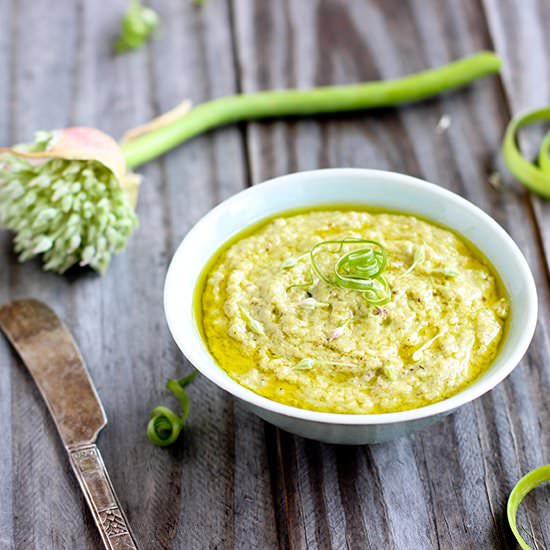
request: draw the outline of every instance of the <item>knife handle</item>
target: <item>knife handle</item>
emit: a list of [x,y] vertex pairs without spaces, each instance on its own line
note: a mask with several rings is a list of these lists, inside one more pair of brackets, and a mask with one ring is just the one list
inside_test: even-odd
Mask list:
[[101,455],[96,445],[92,444],[68,450],[70,461],[100,534],[106,549],[111,550],[135,550],[139,548],[110,480]]

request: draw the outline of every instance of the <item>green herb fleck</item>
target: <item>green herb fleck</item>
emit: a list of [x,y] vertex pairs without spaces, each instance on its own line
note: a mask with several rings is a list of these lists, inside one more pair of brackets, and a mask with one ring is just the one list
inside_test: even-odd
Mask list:
[[308,297],[298,302],[297,305],[304,308],[310,309],[330,307],[330,303],[326,302],[323,302],[319,301],[312,297]]
[[431,273],[441,274],[447,277],[452,277],[450,278],[456,277],[460,275],[460,272],[451,268],[443,267],[441,268],[437,268],[432,270]]
[[387,379],[391,381],[395,381],[397,378],[397,373],[395,367],[387,365],[382,368],[383,373]]
[[288,269],[296,265],[298,261],[298,259],[296,258],[290,258],[286,260],[280,265],[281,269]]
[[324,360],[319,360],[312,358],[304,358],[293,367],[298,370],[308,370],[316,366],[324,366],[322,365],[330,366],[334,366],[351,367],[355,368],[359,365],[345,362]]
[[245,308],[241,306],[240,309],[247,322],[247,324],[251,331],[259,335],[264,335],[265,331],[262,323],[253,318]]
[[293,267],[297,265],[300,260],[308,256],[309,256],[309,251],[305,253],[298,256],[289,258],[282,263],[280,267],[282,269],[288,269]]
[[413,257],[413,262],[409,268],[405,271],[404,275],[406,275],[413,271],[417,266],[425,260],[426,256],[425,251],[425,245],[421,245],[417,247],[416,246]]
[[140,0],[130,0],[130,5],[122,21],[120,35],[116,43],[116,52],[121,53],[132,49],[136,49],[140,47],[148,40],[152,33],[159,26],[159,18],[155,11],[148,7],[142,5]]
[[424,351],[430,347],[435,341],[446,333],[446,329],[442,329],[444,330],[439,331],[435,336],[427,341],[419,348],[412,354],[413,361],[419,361]]
[[343,335],[344,332],[346,328],[352,321],[352,319],[349,319],[346,321],[341,325],[336,328],[328,339],[329,343],[330,342]]
[[295,365],[296,370],[308,370],[312,368],[319,363],[318,362],[318,361],[314,359],[310,358],[304,358]]

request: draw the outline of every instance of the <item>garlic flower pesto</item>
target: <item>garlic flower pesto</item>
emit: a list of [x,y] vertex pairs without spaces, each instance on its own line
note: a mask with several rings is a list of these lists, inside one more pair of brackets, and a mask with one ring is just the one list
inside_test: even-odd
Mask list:
[[[496,356],[509,310],[509,301],[501,292],[489,264],[454,233],[408,215],[345,211],[317,211],[277,218],[222,250],[207,274],[202,296],[202,320],[206,341],[215,360],[240,384],[270,399],[306,409],[339,413],[384,413],[411,409],[445,399],[461,390],[486,370]],[[366,273],[383,278],[384,283],[375,282],[380,295],[364,293]],[[345,276],[346,285],[337,285],[338,270]],[[381,299],[388,288],[389,297]]]

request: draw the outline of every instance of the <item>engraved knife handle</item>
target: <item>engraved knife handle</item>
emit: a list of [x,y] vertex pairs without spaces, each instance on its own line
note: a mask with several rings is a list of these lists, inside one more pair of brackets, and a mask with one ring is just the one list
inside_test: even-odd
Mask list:
[[100,533],[103,543],[108,550],[135,550],[139,548],[112,485],[99,450],[95,444],[91,444],[68,450],[71,464]]

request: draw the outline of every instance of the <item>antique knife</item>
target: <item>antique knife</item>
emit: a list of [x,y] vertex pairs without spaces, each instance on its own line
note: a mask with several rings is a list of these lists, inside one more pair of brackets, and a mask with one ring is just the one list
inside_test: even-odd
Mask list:
[[68,454],[72,466],[101,535],[105,548],[112,550],[129,550],[139,548],[118,500],[99,451],[95,443],[98,434],[107,422],[107,418],[78,348],[68,330],[57,316],[48,306],[34,299],[23,299],[10,302],[0,308],[0,326],[23,360],[35,381],[49,409]]

